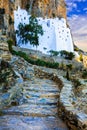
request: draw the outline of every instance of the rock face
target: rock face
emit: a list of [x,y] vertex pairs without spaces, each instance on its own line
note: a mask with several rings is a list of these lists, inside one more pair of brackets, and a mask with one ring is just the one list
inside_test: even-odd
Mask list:
[[11,55],[8,48],[8,44],[4,42],[1,42],[0,45],[0,58],[1,60],[10,61],[11,59]]
[[24,0],[26,1],[22,0],[9,0],[11,1],[7,0],[0,0],[0,19],[3,19],[1,20],[0,21],[0,30],[3,26],[4,27],[6,31],[7,28],[7,32],[10,36],[9,32],[10,34],[10,29],[12,33],[13,25],[14,17],[14,13],[13,13],[18,7],[19,5],[22,8],[27,10],[30,14],[34,14],[35,16],[42,17],[46,17],[50,18],[59,16],[65,18],[66,18],[66,5],[64,1],[65,0]]
[[9,50],[7,40],[7,36],[6,35],[2,35],[1,33],[1,29],[0,31],[0,60],[10,61],[11,59],[11,54]]
[[87,68],[87,56],[84,55],[83,58],[83,63],[85,68]]
[[19,5],[21,8],[27,9],[30,14],[33,14],[38,17],[40,16],[43,17],[50,17],[48,18],[53,17],[55,17],[60,16],[66,18],[66,5],[64,1],[65,0],[24,0],[26,1],[22,0],[15,0],[14,5],[15,3],[15,9],[17,9]]
[[62,17],[66,18],[66,9],[64,0],[36,0],[38,1],[33,0],[31,1],[30,2],[29,12],[37,16],[46,17],[51,18],[59,16]]
[[12,36],[14,33],[14,27],[13,20],[14,22],[13,13],[14,7],[14,3],[8,0],[3,1],[5,0],[0,0],[0,30],[2,30],[2,35],[4,30],[4,34],[6,34],[8,36]]

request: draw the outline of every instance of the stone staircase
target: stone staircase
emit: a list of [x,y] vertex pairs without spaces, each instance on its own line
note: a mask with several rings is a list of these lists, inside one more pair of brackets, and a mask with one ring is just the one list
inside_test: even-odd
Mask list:
[[57,106],[59,94],[60,91],[57,85],[57,84],[52,81],[47,79],[42,79],[36,78],[30,81],[26,81],[22,84],[24,84],[22,94],[22,96],[19,102],[19,104],[18,106],[14,106],[10,108],[4,110],[4,112],[5,116],[0,117],[0,130],[5,130],[3,129],[12,130],[68,130],[67,126],[58,118],[58,106]]
[[1,108],[4,115],[0,116],[0,130],[68,130],[67,126],[66,125],[58,116],[58,101],[60,90],[57,84],[51,80],[45,77],[45,72],[42,78],[38,77],[38,71],[40,71],[36,68],[37,67],[32,65],[27,62],[22,58],[14,56],[12,56],[12,58],[10,62],[9,63],[14,71],[14,72],[18,78],[15,79],[15,83],[14,86],[10,86],[10,88],[6,93],[2,93],[0,97],[1,101],[0,103],[0,107],[3,106],[5,106]]

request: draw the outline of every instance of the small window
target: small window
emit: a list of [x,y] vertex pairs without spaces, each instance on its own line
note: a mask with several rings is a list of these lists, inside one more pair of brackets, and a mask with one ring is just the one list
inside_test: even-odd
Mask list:
[[67,41],[67,39],[64,40]]

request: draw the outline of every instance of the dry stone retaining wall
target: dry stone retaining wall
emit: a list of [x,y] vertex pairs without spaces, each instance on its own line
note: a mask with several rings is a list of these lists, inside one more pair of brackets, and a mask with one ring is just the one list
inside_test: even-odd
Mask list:
[[87,115],[84,113],[82,113],[75,109],[73,105],[74,95],[72,88],[72,83],[69,81],[68,81],[61,76],[51,73],[49,73],[38,68],[35,68],[35,75],[38,77],[43,78],[45,78],[43,77],[48,78],[56,82],[60,88],[60,91],[61,89],[58,105],[58,109],[59,115],[64,121],[65,119],[65,121],[69,127],[70,130],[87,130]]

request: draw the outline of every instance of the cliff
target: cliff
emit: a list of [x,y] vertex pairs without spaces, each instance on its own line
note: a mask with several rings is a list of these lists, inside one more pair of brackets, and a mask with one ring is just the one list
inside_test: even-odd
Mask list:
[[[14,10],[17,10],[18,6],[19,6],[24,9],[26,9],[29,13],[34,15],[38,17],[46,17],[48,18],[59,17],[57,16],[62,17],[66,19],[66,5],[64,0],[9,0],[11,1],[7,0],[0,0],[0,29],[3,29],[4,28],[9,35],[10,36],[13,31],[12,31],[14,27],[13,28],[14,18]],[[11,29],[11,34],[10,32]]]
[[58,16],[66,18],[66,8],[64,0],[36,0],[38,1],[32,0],[33,1],[29,0],[31,1],[28,3],[30,3],[29,8],[29,13],[33,14],[37,16],[44,17],[52,18],[53,17],[58,17]]
[[33,14],[38,17],[50,17],[48,18],[52,17],[55,17],[60,16],[66,18],[66,5],[64,0],[24,0],[26,1],[22,0],[15,0],[14,5],[15,5],[15,9],[17,9],[18,5],[22,8],[26,9],[31,14]]

